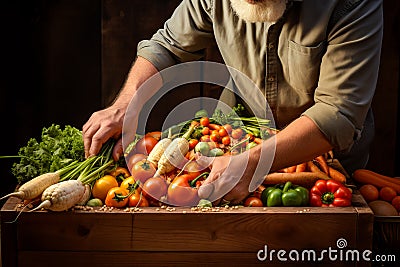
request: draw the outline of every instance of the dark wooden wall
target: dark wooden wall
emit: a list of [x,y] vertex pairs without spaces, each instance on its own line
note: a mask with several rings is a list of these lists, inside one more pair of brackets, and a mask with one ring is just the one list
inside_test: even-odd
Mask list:
[[[2,116],[2,141],[0,147],[0,155],[14,155],[18,152],[18,148],[25,145],[30,137],[40,137],[41,129],[55,123],[63,125],[68,124],[81,128],[92,112],[101,107],[101,2],[88,0],[14,0],[2,2],[2,13],[0,17],[1,37],[1,61],[2,65],[0,91],[0,109]],[[13,161],[0,159],[0,187],[1,195],[14,190],[15,182],[10,173],[10,169]]]
[[395,175],[400,176],[400,125],[399,121],[400,117],[400,89],[399,71],[400,63],[400,5],[399,1],[384,0],[383,4],[384,12],[384,34],[381,58],[381,63],[377,87],[373,102],[373,109],[375,117],[376,131],[376,135],[370,151],[370,159],[368,167],[372,170],[390,175]]
[[[152,35],[170,15],[180,0],[150,0],[146,1],[130,0],[16,0],[4,2],[1,20],[2,44],[2,77],[0,87],[0,110],[2,115],[3,135],[0,155],[16,154],[19,147],[25,145],[29,137],[38,137],[42,128],[52,123],[73,125],[80,128],[93,112],[109,104],[113,99],[122,85],[135,56],[137,42]],[[384,0],[385,29],[380,73],[376,95],[373,104],[376,120],[376,137],[372,147],[369,168],[390,175],[400,175],[399,122],[399,56],[399,1]],[[11,160],[0,159],[0,190],[1,195],[12,190],[15,183],[10,174]],[[195,94],[212,94],[209,88],[198,87],[189,91]],[[181,97],[177,101],[191,97],[187,90],[181,90],[187,94],[175,93],[171,97]],[[173,103],[165,101],[159,104],[165,112]],[[215,58],[216,52],[210,51],[211,58]]]

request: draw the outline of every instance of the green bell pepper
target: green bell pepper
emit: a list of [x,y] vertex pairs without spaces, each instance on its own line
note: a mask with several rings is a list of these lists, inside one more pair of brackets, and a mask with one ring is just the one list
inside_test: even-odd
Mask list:
[[267,206],[269,207],[282,206],[282,190],[278,188],[274,188],[268,195],[267,202]]
[[299,206],[308,206],[309,204],[309,191],[308,189],[301,186],[295,186],[294,190],[298,192],[300,195],[302,199],[301,205]]
[[285,184],[280,184],[273,187],[269,187],[263,190],[261,197],[263,204],[269,207],[284,206],[307,206],[309,201],[309,193],[308,189],[300,186],[294,185],[290,182],[286,182]]
[[295,191],[295,189],[292,189],[292,183],[290,182],[286,182],[286,183],[283,190],[282,191],[282,202],[283,206],[301,206],[302,201],[302,197],[298,191]]

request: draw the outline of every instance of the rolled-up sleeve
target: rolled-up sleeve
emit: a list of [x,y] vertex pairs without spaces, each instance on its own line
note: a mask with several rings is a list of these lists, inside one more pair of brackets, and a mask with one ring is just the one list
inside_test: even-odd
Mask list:
[[149,61],[159,70],[163,69],[179,62],[184,62],[198,60],[204,57],[206,48],[212,44],[214,39],[212,27],[211,15],[212,7],[212,0],[183,0],[174,12],[170,19],[165,22],[164,27],[155,33],[150,40],[143,40],[138,45],[138,49],[137,56],[143,57]]
[[315,104],[302,114],[311,118],[328,139],[334,148],[338,150],[348,150],[359,137],[374,94],[377,81],[379,67],[383,24],[382,1],[364,1],[348,14],[339,20],[329,33],[326,52],[322,59],[319,82],[314,97]]

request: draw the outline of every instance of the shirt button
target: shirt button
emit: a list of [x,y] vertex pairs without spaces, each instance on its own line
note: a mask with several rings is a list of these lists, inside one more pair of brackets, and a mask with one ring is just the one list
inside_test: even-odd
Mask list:
[[274,48],[274,44],[272,43],[268,43],[268,47],[267,45],[268,49],[268,50],[272,50]]
[[275,81],[275,77],[271,76],[270,77],[269,76],[267,80],[270,82],[274,82]]

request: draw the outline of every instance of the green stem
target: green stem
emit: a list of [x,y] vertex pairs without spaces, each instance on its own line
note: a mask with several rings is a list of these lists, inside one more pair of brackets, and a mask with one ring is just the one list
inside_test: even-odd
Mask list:
[[96,163],[101,159],[100,157],[96,157],[93,161],[88,163],[90,164],[87,164],[85,168],[84,168],[80,174],[77,179],[80,180],[87,175],[90,171],[91,170],[94,168],[95,168]]
[[90,157],[84,161],[79,163],[76,167],[72,169],[68,172],[63,175],[61,181],[69,179],[71,179],[74,177],[79,175],[86,167],[91,162],[96,158],[94,157]]
[[57,173],[61,176],[73,169],[76,168],[77,165],[79,165],[79,162],[76,160],[72,162],[68,165],[58,170]]
[[194,179],[192,181],[191,180],[189,184],[191,187],[195,187],[196,186],[196,182],[201,178],[204,176],[209,175],[209,172],[205,172],[199,175]]
[[245,138],[247,139],[244,139],[231,147],[229,150],[229,151],[233,151],[232,150],[246,142],[247,142],[251,139],[249,138]]
[[108,162],[103,165],[99,168],[92,172],[86,176],[85,177],[81,177],[81,179],[79,179],[83,184],[87,184],[90,183],[95,180],[96,175],[107,169],[110,165],[114,163],[114,160],[109,160]]
[[15,155],[11,156],[0,156],[0,158],[25,158],[29,159],[29,157],[24,156],[20,156]]
[[321,195],[321,199],[322,203],[329,205],[329,204],[333,203],[334,199],[335,199],[334,194],[335,193],[330,192],[326,192]]
[[195,128],[195,126],[190,126],[188,130],[188,131],[181,137],[186,139],[188,140],[193,132]]
[[288,180],[285,184],[283,189],[282,192],[287,192],[290,188],[292,185],[293,184],[289,181]]

